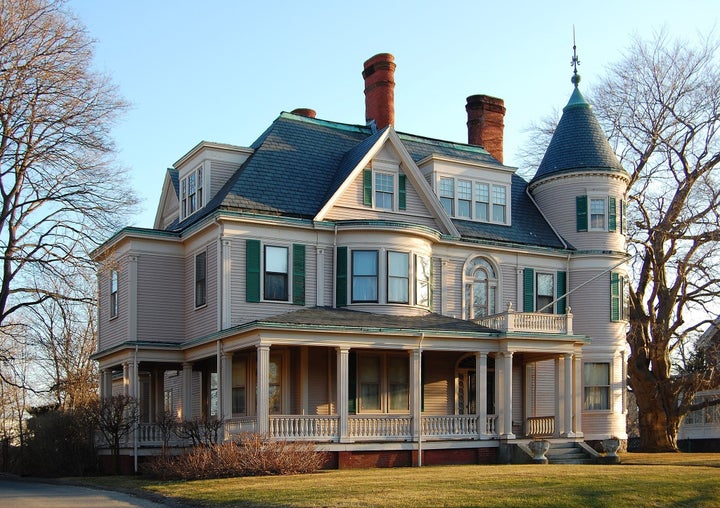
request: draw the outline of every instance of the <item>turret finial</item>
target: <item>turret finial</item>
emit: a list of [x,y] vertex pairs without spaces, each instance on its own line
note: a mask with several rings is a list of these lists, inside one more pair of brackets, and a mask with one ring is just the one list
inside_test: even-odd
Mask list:
[[577,68],[580,63],[579,57],[577,55],[575,40],[575,28],[573,24],[573,56],[571,60],[571,64],[574,68],[573,75],[571,78],[571,81],[576,88],[577,88],[581,78],[577,71]]

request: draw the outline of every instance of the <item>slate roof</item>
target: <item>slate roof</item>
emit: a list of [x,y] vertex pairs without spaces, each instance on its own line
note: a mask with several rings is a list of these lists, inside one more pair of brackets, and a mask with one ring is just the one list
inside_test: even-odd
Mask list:
[[272,326],[273,324],[303,326],[313,326],[372,329],[374,331],[378,329],[390,329],[415,330],[439,333],[444,332],[453,333],[462,332],[490,334],[498,331],[477,324],[471,321],[458,319],[429,312],[419,316],[404,316],[380,314],[339,308],[321,307],[313,307],[287,313],[260,320],[259,324],[266,326]]
[[542,161],[531,183],[551,175],[580,170],[619,172],[626,173],[612,149],[589,104],[576,86],[568,103],[563,110],[563,113]]
[[[173,227],[182,230],[218,209],[232,210],[305,219],[313,219],[328,200],[382,135],[384,131],[373,131],[370,127],[345,124],[282,113],[252,146],[254,152],[209,203],[199,212]],[[527,182],[518,176],[513,176],[511,197],[512,201],[512,227],[458,220],[453,221],[463,235],[473,239],[556,248],[566,248],[525,193]],[[398,133],[402,142],[416,163],[433,154],[471,162],[496,165],[500,163],[481,147]]]

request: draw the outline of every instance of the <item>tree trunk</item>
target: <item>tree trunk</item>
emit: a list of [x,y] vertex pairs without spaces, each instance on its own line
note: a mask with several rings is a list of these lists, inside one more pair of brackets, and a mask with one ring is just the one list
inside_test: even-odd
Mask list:
[[677,452],[677,430],[672,430],[674,426],[668,419],[663,409],[658,403],[654,407],[639,411],[640,451],[645,452]]

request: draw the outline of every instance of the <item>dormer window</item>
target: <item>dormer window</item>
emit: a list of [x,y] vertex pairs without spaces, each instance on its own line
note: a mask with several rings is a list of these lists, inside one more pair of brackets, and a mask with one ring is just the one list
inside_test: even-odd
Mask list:
[[[363,205],[380,210],[399,211],[406,210],[406,175],[399,171],[399,166],[380,163],[375,161],[372,168],[365,169],[363,173]],[[383,167],[379,170],[376,166]]]
[[500,184],[472,180],[447,177],[440,177],[438,185],[438,196],[445,211],[451,217],[461,219],[509,225],[508,197],[508,186]]
[[394,175],[392,174],[381,172],[375,172],[375,207],[389,210],[393,210],[394,206],[395,185],[394,184]]
[[204,196],[203,189],[204,185],[203,178],[203,169],[201,165],[180,181],[181,207],[181,219],[188,217],[204,206]]

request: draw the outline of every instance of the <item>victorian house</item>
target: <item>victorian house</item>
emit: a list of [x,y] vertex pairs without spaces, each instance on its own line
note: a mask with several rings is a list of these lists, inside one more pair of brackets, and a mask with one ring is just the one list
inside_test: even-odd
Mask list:
[[468,143],[443,141],[394,130],[394,57],[380,53],[364,63],[366,122],[355,126],[321,119],[310,109],[282,112],[249,147],[201,141],[167,171],[153,230],[127,227],[106,241],[94,254],[99,264],[99,361],[102,394],[125,393],[139,399],[142,420],[135,435],[135,453],[152,453],[159,443],[155,422],[168,410],[179,419],[219,418],[226,440],[243,431],[263,433],[273,439],[314,441],[336,467],[506,461],[533,436],[576,445],[613,436],[625,438],[625,360],[623,287],[626,275],[624,208],[628,179],[576,83],[537,174],[528,182],[503,163],[503,100],[482,95],[467,97]]

